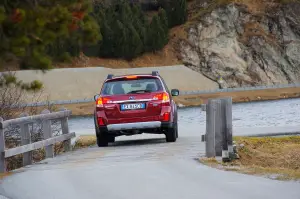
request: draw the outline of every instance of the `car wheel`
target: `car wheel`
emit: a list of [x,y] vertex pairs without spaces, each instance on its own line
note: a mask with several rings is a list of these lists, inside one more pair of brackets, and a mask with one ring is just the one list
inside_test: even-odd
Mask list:
[[104,135],[99,134],[101,135],[97,136],[97,143],[98,147],[104,147],[108,146],[108,137]]
[[166,141],[169,142],[176,142],[177,136],[177,125],[175,124],[172,128],[168,129],[168,132],[166,134]]

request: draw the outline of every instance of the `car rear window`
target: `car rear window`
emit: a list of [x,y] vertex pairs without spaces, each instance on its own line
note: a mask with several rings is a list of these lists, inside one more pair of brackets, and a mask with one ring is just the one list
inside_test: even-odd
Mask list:
[[130,79],[126,80],[127,79],[109,81],[104,84],[101,95],[106,95],[135,94],[141,93],[152,92],[162,91],[163,89],[162,85],[159,79],[157,78],[147,78],[143,77],[143,78],[134,79]]

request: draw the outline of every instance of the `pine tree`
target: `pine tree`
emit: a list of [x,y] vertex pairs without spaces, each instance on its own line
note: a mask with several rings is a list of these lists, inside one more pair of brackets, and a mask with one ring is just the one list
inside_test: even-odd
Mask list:
[[126,24],[131,24],[133,21],[133,15],[132,10],[127,0],[125,0],[121,2],[119,6],[120,6],[119,17],[119,19],[122,23],[128,25]]
[[114,31],[113,42],[114,46],[114,50],[113,55],[116,57],[125,57],[126,51],[129,47],[128,46],[128,37],[130,36],[126,28],[120,20],[116,20],[115,24],[116,24],[113,30]]
[[94,20],[88,13],[91,11],[91,3],[87,0],[83,0],[79,4],[77,0],[63,0],[41,1],[36,1],[35,4],[30,4],[30,1],[14,0],[3,0],[5,2],[0,10],[0,26],[2,29],[0,37],[2,41],[0,43],[0,55],[2,59],[6,59],[7,55],[14,55],[16,60],[20,60],[20,66],[26,68],[40,69],[45,70],[51,68],[51,54],[47,54],[50,45],[55,45],[58,38],[65,40],[69,38],[71,34],[75,34],[75,37],[78,41],[78,45],[94,43],[101,39],[97,25]]
[[187,19],[187,4],[186,0],[179,0],[177,7],[178,6],[177,14],[178,12],[178,25],[185,23]]
[[169,37],[168,39],[169,33],[168,20],[167,15],[164,9],[159,9],[159,13],[158,15],[162,25],[164,31],[163,40],[164,45],[168,43]]
[[158,16],[159,15],[154,15],[156,16],[153,16],[152,20],[149,26],[149,30],[148,45],[147,43],[149,50],[154,51],[156,51],[162,49],[164,46],[164,31],[163,26]]
[[142,42],[138,33],[133,26],[134,25],[129,25],[128,30],[128,39],[126,45],[126,51],[124,52],[125,54],[125,58],[128,60],[130,60],[136,57],[142,53],[143,47],[143,42]]
[[169,27],[171,28],[175,26],[180,25],[186,22],[187,18],[187,5],[186,0],[171,0],[173,1],[167,0],[159,0],[160,5],[165,9],[167,13],[168,23]]
[[100,45],[99,56],[102,57],[111,57],[114,53],[114,32],[111,28],[107,21],[105,21],[101,30],[102,36],[103,38]]
[[142,11],[140,6],[136,5],[134,5],[132,9],[133,17],[133,21],[132,23],[139,36],[142,43],[143,44],[142,49],[141,51],[144,52],[146,50],[145,47],[147,40],[147,31],[146,27],[147,25],[147,21],[145,15]]

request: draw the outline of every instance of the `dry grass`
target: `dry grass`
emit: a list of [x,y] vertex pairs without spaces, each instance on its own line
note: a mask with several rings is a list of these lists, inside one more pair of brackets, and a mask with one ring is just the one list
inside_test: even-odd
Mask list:
[[275,36],[275,35],[272,34],[265,31],[258,22],[249,22],[244,24],[244,30],[243,34],[239,37],[239,41],[245,44],[246,46],[249,42],[249,39],[253,37],[260,37],[264,39],[267,43],[275,47],[280,48],[280,46]]
[[80,136],[76,142],[74,148],[76,149],[81,148],[85,148],[87,147],[96,145],[96,136],[94,135],[83,135],[85,136]]
[[254,138],[245,138],[239,137],[235,138],[238,145],[243,144],[244,146],[238,148],[238,152],[240,157],[234,164],[241,165],[248,167],[246,172],[256,174],[254,173],[261,174],[265,173],[268,174],[279,174],[275,177],[282,180],[287,179],[300,179],[300,136],[291,136],[289,137],[276,137]]
[[238,155],[239,153],[239,159],[234,161],[230,163],[223,163],[221,164],[213,158],[202,158],[200,161],[205,164],[216,168],[220,168],[226,170],[235,171],[247,174],[258,175],[263,175],[274,179],[283,180],[300,180],[300,136],[291,136],[287,137],[266,137],[260,138],[238,137],[233,138],[237,143]]
[[[225,92],[205,94],[196,95],[178,96],[174,98],[174,99],[177,104],[181,104],[185,106],[198,106],[204,103],[211,98],[228,97],[232,97],[233,102],[248,102],[255,101],[272,100],[290,98],[296,98],[300,97],[300,88],[284,88],[282,89],[270,89],[255,91],[251,91],[229,92]],[[94,111],[95,105],[94,101],[88,103],[68,104],[60,105],[72,111],[72,115],[92,115]],[[44,107],[39,107],[41,111]],[[60,106],[56,106],[57,110]]]

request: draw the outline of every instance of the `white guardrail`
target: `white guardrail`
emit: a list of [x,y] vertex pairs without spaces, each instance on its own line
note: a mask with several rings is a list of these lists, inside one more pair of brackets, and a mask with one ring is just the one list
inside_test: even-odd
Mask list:
[[[247,87],[231,88],[217,89],[207,90],[187,91],[180,91],[180,95],[190,95],[205,94],[209,93],[226,92],[246,91],[255,90],[274,89],[283,88],[287,88],[300,87],[300,83],[292,83],[294,84],[278,85],[259,86],[251,87]],[[58,100],[47,102],[42,102],[25,104],[22,106],[43,106],[51,104],[55,105],[72,104],[82,103],[93,102],[94,100],[94,98],[85,98],[85,99],[65,100]]]

